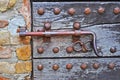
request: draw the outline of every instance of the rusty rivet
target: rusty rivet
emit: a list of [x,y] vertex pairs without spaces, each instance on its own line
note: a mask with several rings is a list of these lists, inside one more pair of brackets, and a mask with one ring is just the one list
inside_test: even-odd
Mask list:
[[51,28],[51,24],[48,22],[47,21],[44,25],[44,27],[46,30],[50,30]]
[[53,48],[53,52],[56,53],[60,52],[59,51],[59,49],[60,48],[57,47]]
[[72,69],[73,65],[70,63],[66,65],[66,69]]
[[41,47],[37,49],[38,53],[42,54],[44,52],[44,48],[42,47]]
[[74,22],[73,27],[75,27],[73,28],[77,30],[80,29],[80,23],[78,22]]
[[115,53],[117,51],[116,47],[111,47],[110,50],[111,53]]
[[54,64],[52,68],[54,71],[55,69],[55,71],[59,69],[59,65],[55,64]]
[[73,48],[74,47],[70,46],[66,48],[67,53],[69,53],[73,52]]
[[101,7],[98,9],[98,12],[99,14],[103,14],[105,11],[105,9]]
[[98,69],[99,67],[99,63],[94,63],[93,66],[94,69]]
[[109,69],[114,69],[115,65],[114,63],[110,63],[108,66]]
[[81,64],[80,68],[84,70],[87,68],[87,64],[86,63],[82,63],[84,64]]
[[40,70],[43,70],[43,65],[39,64],[41,65],[38,65],[37,69],[38,67],[38,70],[42,71]]
[[91,13],[91,9],[89,8],[85,8],[84,13],[87,15]]
[[119,14],[120,12],[120,8],[119,7],[115,7],[117,8],[114,8],[113,12],[115,13],[113,14]]
[[73,15],[75,14],[75,9],[74,8],[70,8],[68,11],[68,14]]
[[54,14],[57,15],[61,12],[61,9],[58,8],[54,8]]
[[39,8],[37,12],[39,15],[43,15],[45,11],[44,10],[43,8]]

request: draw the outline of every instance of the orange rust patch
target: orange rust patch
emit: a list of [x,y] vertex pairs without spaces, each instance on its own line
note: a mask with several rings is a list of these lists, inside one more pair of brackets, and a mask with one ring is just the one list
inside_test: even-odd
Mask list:
[[16,51],[18,59],[23,60],[29,60],[31,56],[31,49],[30,45],[26,45],[24,46],[16,49]]
[[11,79],[7,78],[0,76],[0,80],[9,80]]

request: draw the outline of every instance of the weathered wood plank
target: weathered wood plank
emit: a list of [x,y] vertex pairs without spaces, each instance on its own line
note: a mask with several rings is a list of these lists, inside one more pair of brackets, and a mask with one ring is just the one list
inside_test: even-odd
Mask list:
[[[71,23],[76,21],[81,22],[82,27],[87,26],[98,24],[102,24],[111,23],[109,24],[115,23],[119,23],[120,21],[120,14],[116,15],[113,13],[113,9],[116,7],[120,7],[120,3],[118,2],[68,2],[70,3],[66,2],[33,2],[33,25],[36,26],[41,27],[40,23],[43,22],[48,21],[54,23],[52,22],[57,23],[61,23],[65,25],[68,24],[68,25],[71,24]],[[67,13],[67,12],[69,8],[74,8],[76,11],[75,15],[71,16]],[[62,10],[60,14],[58,15],[54,15],[53,10],[56,6],[57,7],[61,9]],[[45,9],[45,13],[42,15],[37,14],[37,10],[40,8],[44,8]],[[99,7],[101,7],[105,8],[105,13],[101,14],[102,15],[98,14],[97,9],[98,11]],[[91,14],[87,15],[84,14],[84,9],[87,8],[88,6],[91,10]],[[55,25],[54,27],[56,27]]]
[[[34,59],[33,61],[34,67],[33,71],[34,75],[34,80],[47,80],[45,79],[50,80],[89,80],[87,79],[92,80],[119,80],[120,78],[120,72],[119,74],[120,70],[120,62],[119,58],[104,58],[98,59],[100,58],[90,59],[83,59],[85,58],[77,59],[79,58],[74,59],[70,59],[66,58],[67,59]],[[80,67],[80,66],[82,63],[86,63],[88,65],[87,69],[83,70]],[[74,66],[73,67],[71,70],[67,70],[66,68],[66,64],[67,64],[70,63]],[[59,65],[59,69],[56,71],[53,70],[52,67],[54,64],[58,64]],[[115,68],[113,69],[109,69],[108,66],[109,63],[115,63]],[[99,63],[100,65],[101,66],[97,69],[94,69],[92,65],[95,63]],[[44,67],[42,71],[38,71],[37,66],[40,64],[42,64]]]
[[[58,37],[53,37],[51,38],[51,42],[45,43],[44,43],[42,38],[36,39],[35,37],[33,40],[33,50],[34,54],[32,55],[36,58],[49,57],[90,57],[94,56],[94,57],[96,56],[97,57],[94,52],[92,47],[92,49],[93,50],[86,53],[81,52],[77,52],[73,51],[72,53],[68,53],[67,54],[66,49],[68,46],[72,46],[73,42],[72,41],[72,36],[56,36]],[[88,27],[82,28],[82,30],[91,31],[95,32],[97,37],[97,43],[96,43],[98,47],[101,47],[101,51],[103,52],[103,56],[120,56],[120,24],[105,24],[103,25],[96,25]],[[86,41],[90,40],[92,39],[88,36],[85,36],[80,38],[83,42],[88,42]],[[37,49],[38,48],[40,47],[44,47],[44,49],[45,49],[43,54],[38,54]],[[58,53],[54,54],[52,50],[54,47],[58,47],[60,49]],[[117,51],[115,53],[111,53],[110,50],[111,47],[116,47]],[[35,31],[39,28],[35,27],[34,26],[34,31]],[[88,45],[89,48],[91,48],[91,47],[92,46]],[[62,30],[64,30],[63,28]],[[78,47],[79,49],[79,46]]]

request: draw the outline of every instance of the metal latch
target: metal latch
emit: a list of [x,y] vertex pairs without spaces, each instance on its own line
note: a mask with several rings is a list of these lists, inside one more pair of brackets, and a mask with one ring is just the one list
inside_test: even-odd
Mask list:
[[[64,35],[69,36],[77,37],[75,36],[80,37],[82,35],[90,35],[93,37],[90,39],[93,39],[88,42],[91,42],[93,49],[96,55],[99,57],[101,56],[100,53],[101,52],[97,50],[96,38],[96,34],[94,32],[90,31],[86,31],[78,30],[80,28],[75,28],[76,27],[74,23],[74,26],[75,29],[71,31],[65,30],[60,30],[54,31],[50,30],[50,27],[52,26],[48,25],[48,22],[47,25],[44,30],[43,30],[39,32],[27,32],[25,29],[21,28],[20,27],[19,35],[22,36],[34,36],[45,37],[50,38],[54,36],[66,36]],[[76,40],[78,41],[74,41],[72,45],[72,46],[74,50],[74,51],[78,52],[81,51],[86,52],[90,50],[86,47],[86,43],[85,43],[80,40]],[[75,47],[78,43],[79,44],[81,48],[80,49],[76,49]]]

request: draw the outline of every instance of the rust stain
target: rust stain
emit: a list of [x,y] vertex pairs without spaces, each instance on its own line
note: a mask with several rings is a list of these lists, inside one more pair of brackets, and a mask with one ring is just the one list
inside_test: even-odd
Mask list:
[[0,20],[0,28],[4,28],[4,27],[8,26],[9,22],[5,20]]
[[9,80],[11,79],[7,78],[0,76],[0,80]]
[[24,44],[30,44],[30,41],[31,37],[30,36],[27,36],[23,37],[19,37],[19,41]]
[[25,19],[26,24],[27,28],[30,28],[31,22],[31,16],[30,11],[31,13],[30,5],[30,1],[28,0],[23,0],[23,5],[21,9],[20,10],[21,15],[22,14]]

